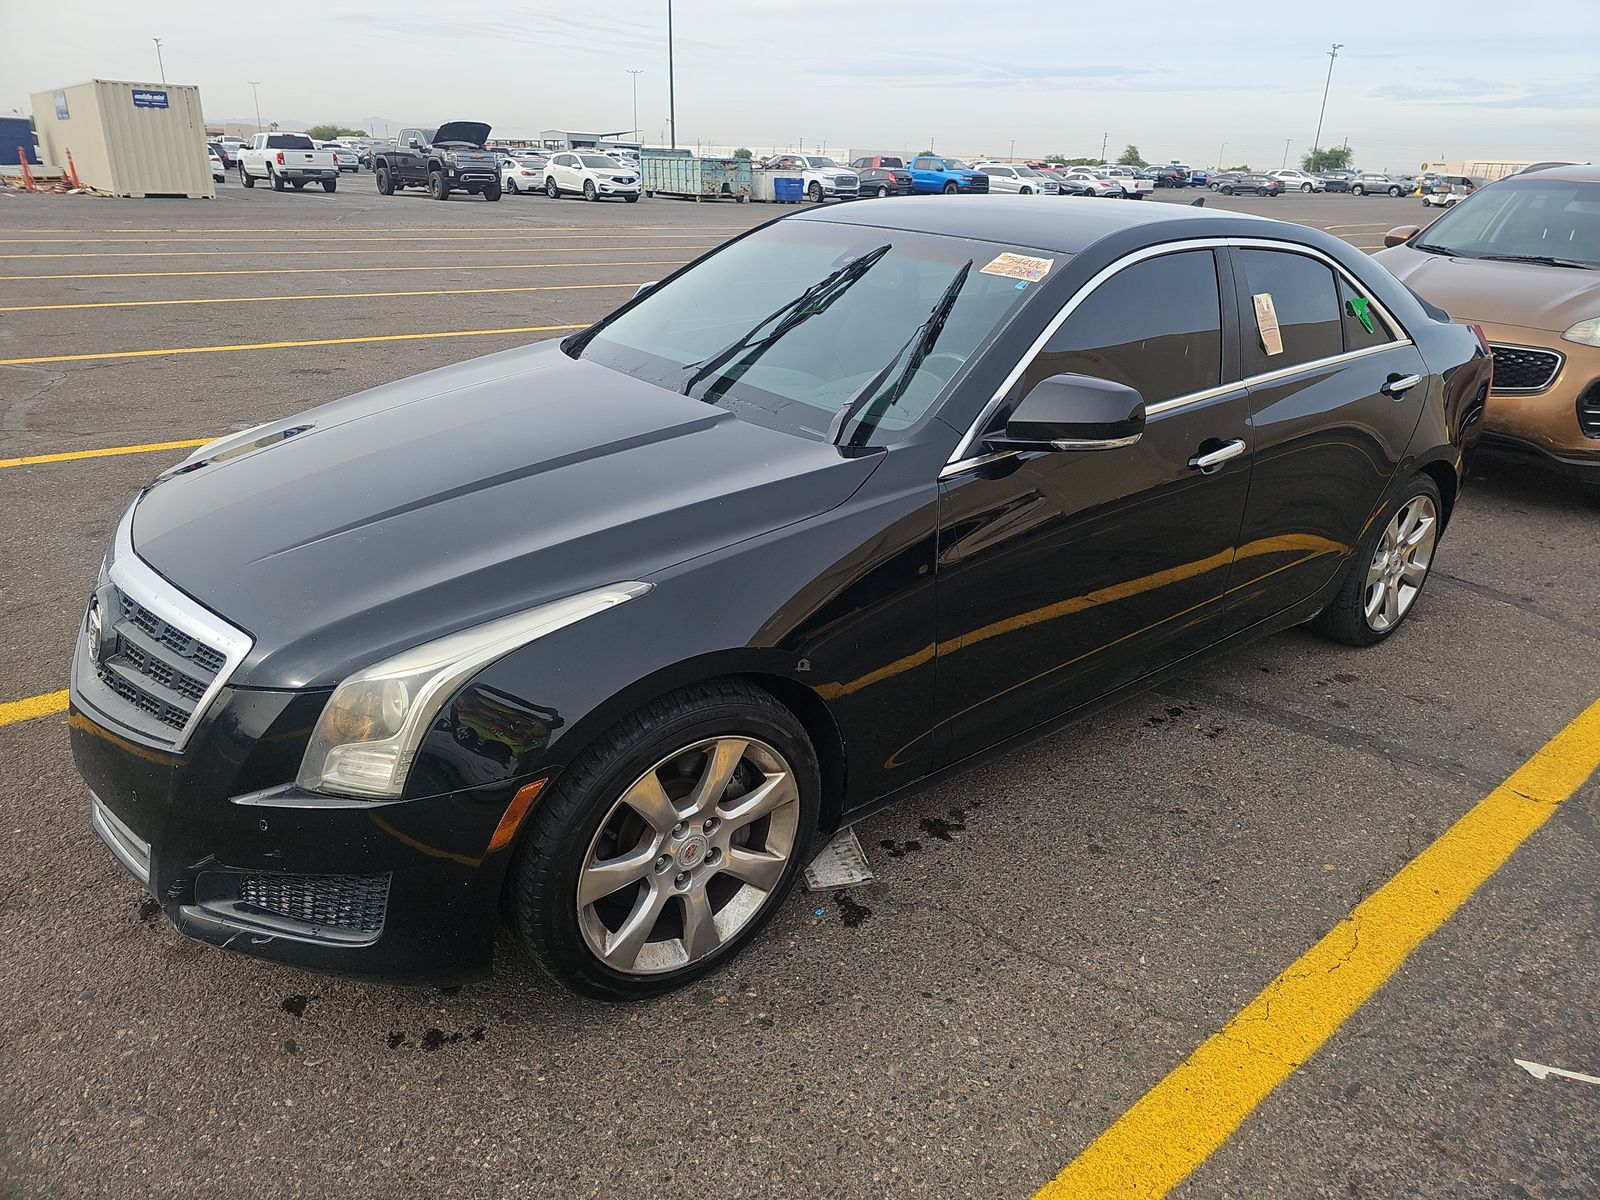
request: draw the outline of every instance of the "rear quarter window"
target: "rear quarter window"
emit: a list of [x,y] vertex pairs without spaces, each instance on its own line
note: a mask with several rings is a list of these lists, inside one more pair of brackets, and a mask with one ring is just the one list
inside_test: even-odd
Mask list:
[[[1235,253],[1244,281],[1240,298],[1241,316],[1246,326],[1246,373],[1252,375],[1270,372],[1343,353],[1345,336],[1333,270],[1314,258],[1286,251],[1244,250]],[[1270,295],[1282,338],[1282,353],[1269,354],[1259,334],[1255,315],[1254,296]]]

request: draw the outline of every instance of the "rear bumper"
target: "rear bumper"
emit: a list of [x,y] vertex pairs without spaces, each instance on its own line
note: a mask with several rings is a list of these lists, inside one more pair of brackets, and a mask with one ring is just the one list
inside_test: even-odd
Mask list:
[[286,179],[295,180],[323,180],[338,177],[339,171],[335,168],[305,168],[285,167],[275,169],[277,174]]
[[80,636],[69,717],[69,739],[76,767],[87,785],[89,823],[122,865],[147,888],[180,933],[212,945],[315,971],[395,983],[455,983],[481,978],[490,972],[499,898],[512,848],[487,849],[516,787],[505,783],[380,804],[315,797],[287,785],[327,694],[223,689],[182,755],[135,743],[113,732],[85,702],[75,683],[88,654]]

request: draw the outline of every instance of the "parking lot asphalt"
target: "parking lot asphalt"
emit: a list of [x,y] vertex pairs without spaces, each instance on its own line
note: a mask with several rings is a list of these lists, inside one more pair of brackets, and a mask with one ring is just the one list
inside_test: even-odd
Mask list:
[[[765,205],[379,198],[365,172],[331,195],[222,187],[216,202],[0,196],[0,876],[0,1194],[22,1196],[1029,1197],[1301,955],[1600,696],[1594,506],[1569,486],[1531,471],[1482,464],[1463,494],[1424,598],[1406,626],[1379,648],[1356,652],[1296,631],[1260,642],[858,825],[877,880],[860,890],[795,895],[760,940],[718,976],[635,1007],[596,1006],[545,986],[503,934],[494,981],[453,990],[381,988],[308,975],[183,941],[91,832],[57,701],[84,597],[123,506],[183,449],[6,465],[10,460],[208,438],[388,381],[588,324],[642,283],[780,210]],[[1600,1085],[1533,1076],[1514,1059],[1600,1075],[1600,786],[1590,779],[1174,1192],[1178,1197],[1575,1197],[1600,1195]],[[1295,195],[1206,202],[1316,224],[1372,250],[1386,228],[1428,216],[1416,200]]]

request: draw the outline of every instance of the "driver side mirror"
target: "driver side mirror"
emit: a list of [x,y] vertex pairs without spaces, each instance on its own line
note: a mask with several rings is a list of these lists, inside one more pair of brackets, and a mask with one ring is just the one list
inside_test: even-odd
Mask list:
[[984,439],[987,446],[996,450],[1093,450],[1112,449],[1135,444],[1142,435],[1146,421],[1146,407],[1138,390],[1111,381],[1067,372],[1041,380],[1021,401],[1007,421],[1003,435]]
[[1415,225],[1407,225],[1391,229],[1385,234],[1383,240],[1386,248],[1404,244],[1420,232],[1420,227]]

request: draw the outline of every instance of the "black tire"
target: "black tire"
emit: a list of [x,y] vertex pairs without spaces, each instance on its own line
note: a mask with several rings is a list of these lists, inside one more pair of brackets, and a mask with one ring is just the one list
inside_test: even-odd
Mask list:
[[823,204],[825,199],[821,185],[818,181],[814,181],[808,185],[808,198],[812,203],[819,204]]
[[547,196],[552,199],[559,199],[561,195],[560,189],[553,177],[548,175],[545,184],[545,191]]
[[[1352,557],[1339,590],[1322,613],[1311,621],[1311,628],[1332,640],[1356,647],[1370,646],[1384,640],[1400,627],[1415,608],[1437,549],[1437,538],[1442,529],[1444,508],[1438,486],[1428,474],[1419,472],[1400,488]],[[1401,510],[1417,498],[1425,498],[1432,504],[1435,515],[1434,544],[1421,580],[1417,585],[1418,593],[1392,624],[1383,629],[1374,629],[1366,616],[1365,605],[1368,590],[1367,577],[1390,524]]]
[[273,190],[281,192],[286,190],[286,182],[282,177],[278,176],[274,169],[269,164],[268,171],[268,177]]
[[[730,680],[691,686],[643,706],[588,746],[538,801],[522,835],[511,870],[509,894],[514,925],[540,968],[554,981],[584,995],[611,1001],[637,1000],[672,990],[714,971],[755,936],[781,905],[807,860],[819,815],[821,782],[816,754],[800,722],[768,693],[744,681]],[[744,735],[768,744],[790,763],[799,794],[799,817],[791,853],[783,875],[745,925],[705,957],[674,970],[651,974],[622,972],[606,964],[589,948],[580,925],[576,900],[579,880],[595,837],[624,789],[676,750],[718,735]]]
[[514,195],[519,194],[519,190],[515,178],[507,180],[505,190]]
[[1221,194],[1230,196],[1234,194],[1233,189],[1231,185],[1223,185],[1219,190]]
[[322,186],[325,192],[330,193],[336,192],[338,184],[338,179],[329,179],[322,182]]
[[885,185],[879,185],[873,194],[878,198],[886,198],[889,194],[889,188]]
[[1361,185],[1357,184],[1351,186],[1350,191],[1352,195],[1359,197],[1365,194],[1364,188]]
[[434,199],[440,201],[447,200],[450,193],[450,186],[443,172],[439,170],[431,170],[428,175],[428,193]]
[[592,180],[585,180],[583,187],[583,196],[586,201],[591,202],[595,202],[598,198],[597,188]]
[[496,202],[500,200],[502,195],[502,191],[498,184],[491,184],[485,186],[482,191],[483,198],[487,201]]
[[381,165],[376,172],[376,185],[378,193],[385,196],[393,195],[395,189],[391,174],[387,167]]
[[[640,198],[639,194],[626,194],[625,199],[627,203],[637,203]],[[739,202],[743,202],[745,198],[742,196],[738,198]]]
[[248,189],[255,187],[255,179],[249,175],[242,163],[237,167],[241,184]]
[[943,190],[943,194],[956,194],[959,190],[958,186],[954,181],[945,183]]
[[1388,194],[1393,198],[1399,198],[1403,193],[1401,188],[1397,187],[1392,187],[1388,190]]

